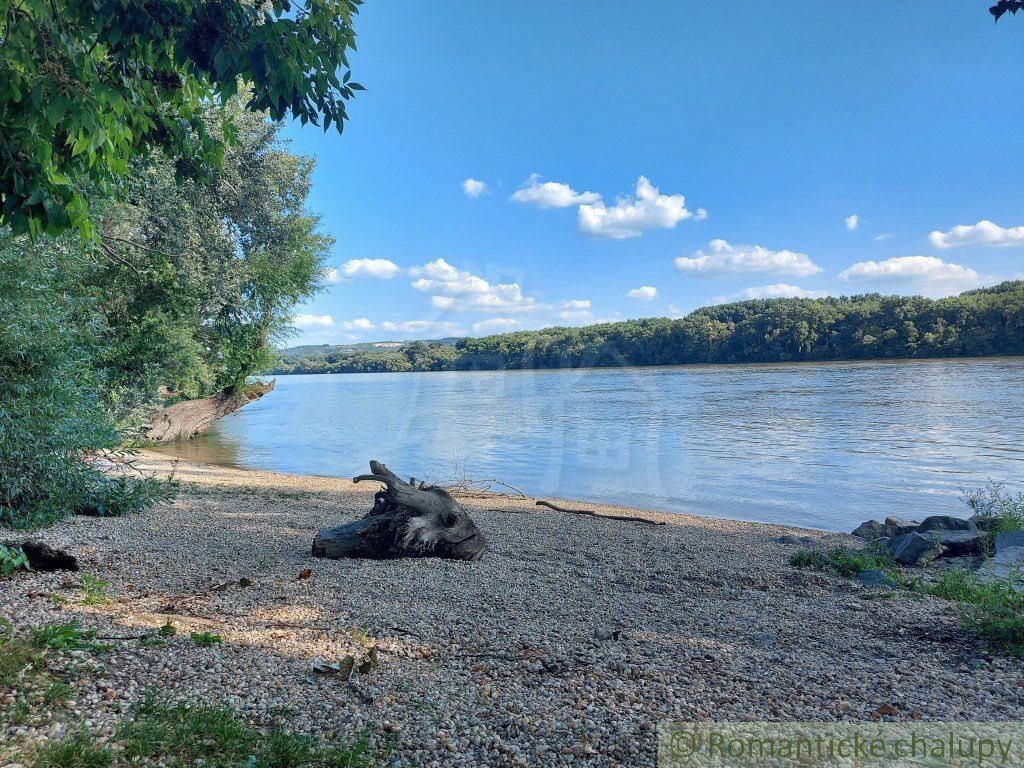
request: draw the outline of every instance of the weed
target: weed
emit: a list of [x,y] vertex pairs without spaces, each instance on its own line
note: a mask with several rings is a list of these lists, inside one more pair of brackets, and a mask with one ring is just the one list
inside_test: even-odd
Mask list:
[[12,547],[4,545],[0,545],[0,576],[8,576],[18,571],[30,571],[31,569],[27,556],[21,547]]
[[30,764],[31,768],[109,768],[113,763],[113,754],[107,746],[99,743],[82,731],[66,739],[48,743],[37,749]]
[[77,621],[67,624],[49,624],[29,630],[31,644],[37,648],[47,650],[67,651],[74,650],[94,650],[98,647],[93,641],[96,635],[95,631],[83,629]]
[[72,686],[66,683],[57,681],[48,684],[43,691],[43,701],[47,704],[60,704],[73,698],[75,690]]
[[874,569],[887,570],[895,567],[892,558],[880,549],[869,548],[856,549],[840,546],[824,552],[801,549],[794,551],[789,560],[791,566],[826,571],[832,571],[841,576],[851,578],[864,571]]
[[85,594],[83,604],[96,606],[109,604],[111,601],[107,593],[109,582],[101,580],[89,574],[82,575],[82,588]]
[[259,571],[268,571],[272,569],[269,563],[265,558],[261,558],[258,562],[256,568]]
[[995,533],[1000,533],[1024,530],[1024,492],[1015,495],[1004,492],[1002,483],[990,481],[984,488],[971,491],[961,490],[962,500],[974,513],[973,519],[979,528]]
[[197,646],[203,647],[221,643],[223,638],[219,635],[206,631],[202,632],[194,632],[190,633],[190,636]]
[[158,631],[158,636],[162,638],[173,637],[177,632],[177,627],[173,623],[169,617],[165,624],[160,627]]
[[925,588],[926,593],[955,602],[959,605],[961,621],[965,628],[980,636],[993,650],[1006,652],[1017,657],[1024,657],[1024,594],[1017,592],[1011,582],[1002,580],[980,583],[975,572],[964,569],[954,569],[943,574],[935,585]]

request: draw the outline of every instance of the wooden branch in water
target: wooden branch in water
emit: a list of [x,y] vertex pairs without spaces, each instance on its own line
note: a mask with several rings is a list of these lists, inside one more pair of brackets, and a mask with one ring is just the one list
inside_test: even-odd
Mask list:
[[666,525],[665,521],[657,521],[635,516],[607,515],[602,514],[589,510],[577,510],[561,507],[551,502],[544,500],[536,500],[535,505],[549,508],[559,512],[593,517],[603,519],[642,523],[657,526]]

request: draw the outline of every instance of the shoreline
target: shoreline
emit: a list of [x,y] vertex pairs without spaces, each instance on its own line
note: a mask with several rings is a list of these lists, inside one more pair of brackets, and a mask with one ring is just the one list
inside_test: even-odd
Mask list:
[[[913,599],[823,573],[791,568],[787,558],[798,546],[852,544],[849,534],[587,504],[598,512],[638,514],[668,523],[660,527],[558,513],[505,497],[459,499],[491,544],[482,561],[470,563],[429,558],[380,561],[313,559],[308,551],[315,531],[365,515],[375,489],[349,480],[225,468],[145,452],[138,465],[174,475],[183,483],[178,500],[126,518],[72,518],[34,535],[2,530],[3,539],[41,539],[79,555],[84,572],[22,574],[6,580],[0,593],[0,615],[18,628],[73,621],[118,637],[154,631],[170,620],[179,630],[161,646],[119,641],[116,651],[96,657],[73,705],[45,713],[40,722],[7,729],[9,744],[58,738],[87,719],[97,733],[111,734],[115,722],[151,693],[172,700],[217,700],[235,707],[246,721],[264,729],[282,721],[301,733],[356,738],[364,731],[393,747],[387,765],[655,765],[655,731],[659,720],[871,720],[882,707],[888,719],[1017,720],[1024,718],[1024,663],[988,654],[959,627],[948,603],[929,597]],[[368,653],[375,647],[381,665],[351,685],[312,668]],[[82,586],[85,575],[107,582],[108,604],[87,604]],[[215,632],[223,642],[203,647],[190,638],[190,632]]]

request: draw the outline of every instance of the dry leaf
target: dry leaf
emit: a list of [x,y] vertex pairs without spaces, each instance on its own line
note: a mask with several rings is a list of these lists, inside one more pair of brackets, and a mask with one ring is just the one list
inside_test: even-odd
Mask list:
[[312,574],[312,569],[306,568],[301,570],[298,576],[298,580],[306,580],[310,578]]

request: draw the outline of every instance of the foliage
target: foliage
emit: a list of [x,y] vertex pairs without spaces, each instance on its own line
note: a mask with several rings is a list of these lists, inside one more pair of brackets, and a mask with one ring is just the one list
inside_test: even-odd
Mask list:
[[833,572],[842,577],[852,578],[864,571],[873,569],[886,570],[893,568],[894,564],[891,556],[879,549],[856,549],[840,546],[824,552],[801,549],[794,551],[789,560],[789,564],[796,567]]
[[88,605],[105,605],[110,603],[111,601],[107,593],[109,582],[97,578],[89,574],[82,575],[82,588],[84,593],[83,604]]
[[981,637],[993,650],[1005,652],[1018,657],[1024,657],[1024,594],[1016,590],[1014,584],[1007,580],[994,580],[983,583],[979,581],[976,573],[965,569],[954,569],[944,574],[935,585],[925,590],[936,596],[959,603],[961,620],[965,628]]
[[456,340],[453,349],[447,344],[418,342],[418,368],[413,368],[411,343],[394,347],[367,344],[340,354],[306,349],[298,360],[286,354],[275,369],[275,373],[364,372],[411,370],[473,370],[606,367],[710,363],[779,362],[948,357],[1024,354],[1024,281],[1014,281],[940,300],[874,294],[824,299],[764,299],[702,308],[681,319],[651,318],[577,328],[554,328]]
[[29,630],[30,642],[34,647],[44,650],[56,650],[60,651],[79,650],[97,650],[97,645],[94,641],[97,632],[90,630],[85,630],[77,621],[66,624],[49,624]]
[[30,768],[108,768],[114,764],[114,755],[109,746],[93,739],[85,731],[78,731],[70,736],[58,741],[48,741],[38,747],[29,764]]
[[1014,15],[1024,7],[1024,0],[998,0],[994,5],[989,8],[989,11],[993,16],[996,22],[1009,11]]
[[246,725],[229,706],[214,704],[164,703],[151,699],[142,704],[120,727],[116,739],[123,744],[123,754],[128,761],[159,757],[163,765],[184,766],[200,764],[213,768],[249,765],[259,768],[297,768],[301,766],[326,766],[330,768],[370,768],[377,764],[366,741],[362,740],[352,745],[322,745],[307,737],[278,729],[265,734]]
[[212,633],[208,631],[203,631],[201,632],[194,632],[190,633],[190,636],[197,646],[203,647],[222,643],[222,637],[218,634]]
[[347,53],[356,46],[352,21],[362,0],[310,0],[301,6],[285,0],[254,4],[243,0],[22,0],[4,3],[0,18],[0,219],[18,233],[55,234],[72,226],[88,236],[96,234],[82,184],[107,186],[127,173],[132,160],[160,149],[174,164],[179,176],[201,177],[220,162],[225,142],[235,136],[231,121],[210,125],[208,105],[225,103],[247,84],[245,110],[281,119],[287,116],[341,130],[347,117],[344,103],[363,87],[350,81]]
[[1024,493],[1011,494],[1004,491],[1004,484],[990,481],[983,489],[962,492],[963,501],[974,513],[972,519],[979,528],[994,533],[1001,533],[1024,530]]
[[162,491],[158,484],[131,479],[113,480],[85,459],[94,452],[116,447],[121,439],[100,398],[104,376],[92,365],[107,329],[90,296],[80,288],[89,267],[77,243],[51,238],[33,244],[24,238],[0,234],[0,386],[0,525],[23,527],[41,526],[83,507],[99,507],[123,514],[143,507]]
[[31,570],[28,558],[21,547],[14,547],[0,544],[0,576],[8,576],[15,572],[24,570],[26,571]]

